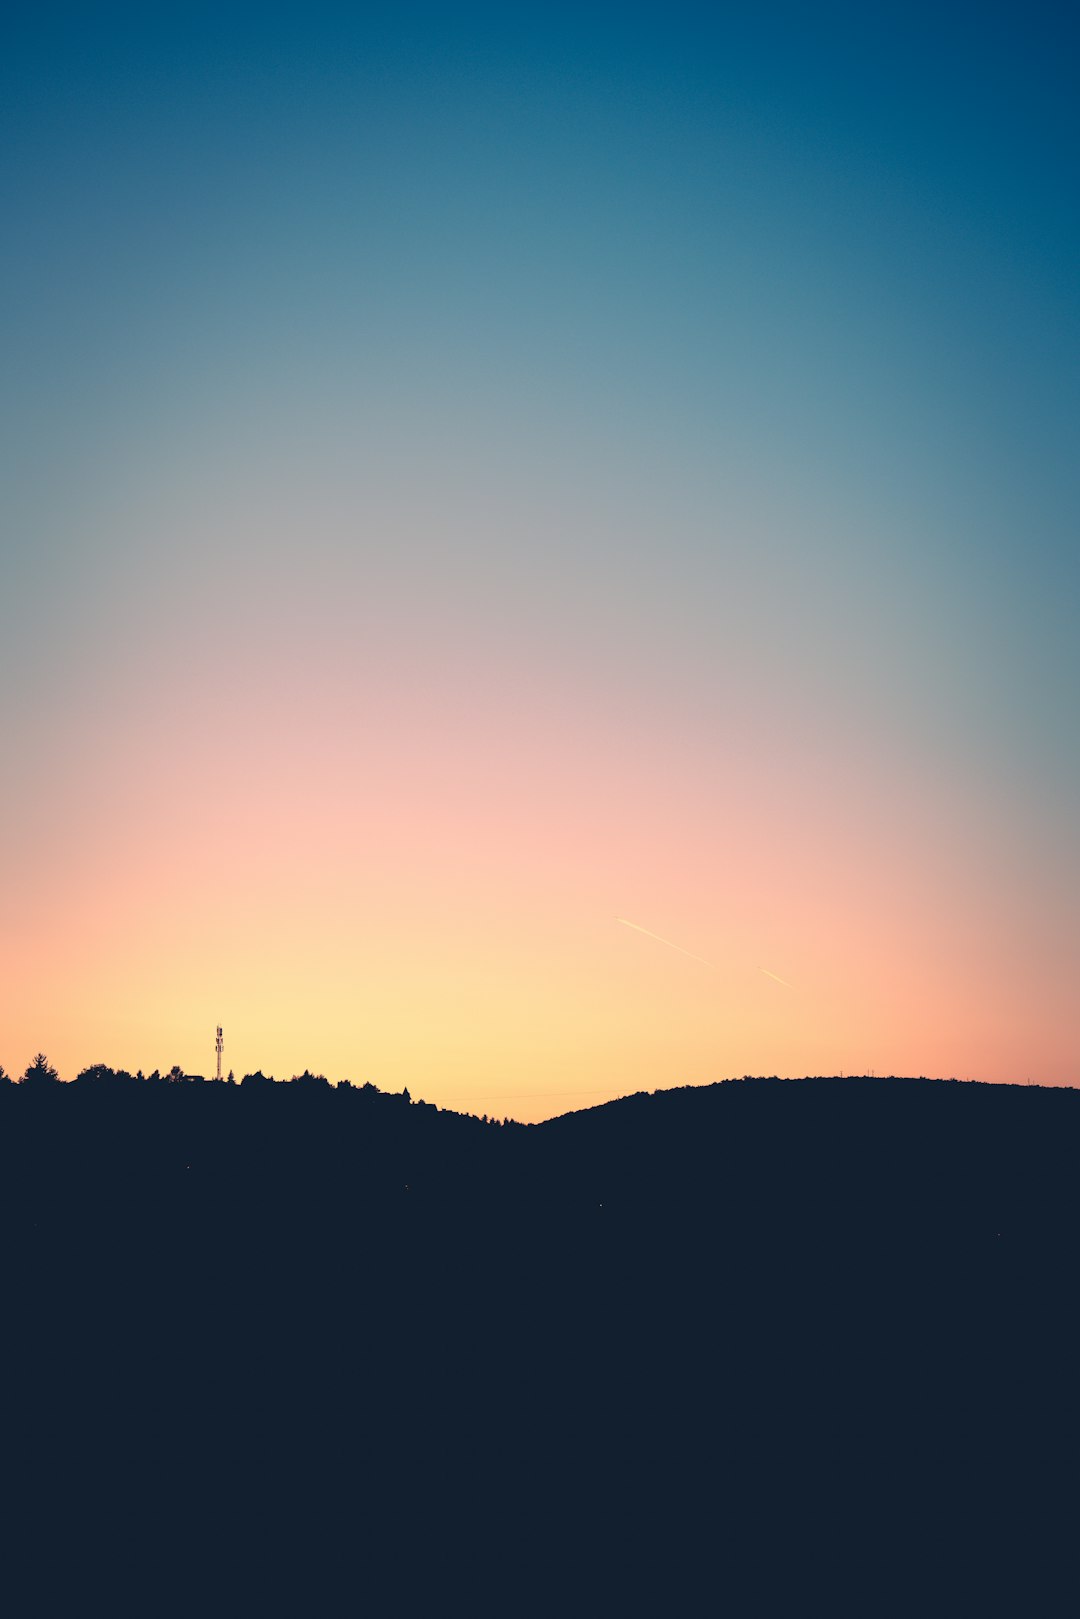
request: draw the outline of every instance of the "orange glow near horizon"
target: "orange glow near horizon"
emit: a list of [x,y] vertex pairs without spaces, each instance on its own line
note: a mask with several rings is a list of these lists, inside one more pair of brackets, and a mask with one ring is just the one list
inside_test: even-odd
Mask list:
[[[1035,898],[1008,892],[1016,875],[992,867],[993,837],[974,837],[944,782],[901,795],[893,771],[791,740],[782,762],[722,751],[604,708],[603,693],[552,687],[546,694],[445,667],[370,714],[319,665],[271,701],[210,668],[157,682],[154,705],[116,705],[78,814],[26,827],[38,853],[9,887],[2,967],[8,1002],[1,1059],[16,1073],[40,1047],[68,1078],[90,1062],[211,1073],[214,1025],[226,1027],[226,1068],[287,1075],[308,1068],[462,1109],[532,1120],[632,1091],[753,1073],[904,1072],[1000,1080],[1070,1080],[1053,1034],[1068,975],[998,925],[994,906],[1041,927]],[[1032,1027],[1029,1008],[1042,1003],[1047,1017]],[[67,790],[79,794],[77,752]]]

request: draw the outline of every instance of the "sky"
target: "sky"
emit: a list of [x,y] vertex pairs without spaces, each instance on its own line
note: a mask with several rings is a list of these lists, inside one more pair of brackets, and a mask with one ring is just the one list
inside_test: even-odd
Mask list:
[[1076,25],[1051,6],[229,6],[8,8],[0,32],[0,1061],[15,1075],[43,1048],[66,1079],[91,1063],[212,1073],[214,1027],[224,1025],[226,1068],[287,1076],[306,1068],[480,1113],[535,1119],[632,1091],[754,1073],[908,1073],[1049,1084],[1079,1083],[1080,569],[1080,95]]

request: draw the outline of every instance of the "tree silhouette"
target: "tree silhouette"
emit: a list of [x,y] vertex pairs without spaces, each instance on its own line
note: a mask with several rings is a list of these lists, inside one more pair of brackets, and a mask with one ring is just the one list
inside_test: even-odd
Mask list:
[[57,1071],[50,1065],[46,1056],[39,1052],[28,1067],[22,1077],[22,1084],[38,1087],[57,1083],[59,1078]]
[[2,1064],[0,1064],[0,1085],[9,1085],[13,1083],[10,1077],[4,1068]]
[[307,1090],[329,1090],[329,1081],[325,1076],[312,1074],[308,1069],[301,1074],[292,1076],[290,1083]]
[[108,1065],[99,1063],[82,1070],[76,1077],[75,1083],[117,1087],[124,1084],[135,1084],[135,1078],[125,1070],[114,1070]]

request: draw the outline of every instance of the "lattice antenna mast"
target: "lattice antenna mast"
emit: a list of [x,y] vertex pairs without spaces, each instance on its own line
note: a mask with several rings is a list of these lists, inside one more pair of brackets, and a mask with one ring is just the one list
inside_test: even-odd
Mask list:
[[221,1026],[217,1026],[216,1031],[215,1049],[216,1051],[216,1080],[220,1081],[222,1076],[223,1031]]

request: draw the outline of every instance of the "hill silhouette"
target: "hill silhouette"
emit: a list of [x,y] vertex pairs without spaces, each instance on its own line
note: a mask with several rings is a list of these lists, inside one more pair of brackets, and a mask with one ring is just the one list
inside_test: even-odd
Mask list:
[[[491,1611],[789,1611],[794,1590],[804,1610],[883,1611],[886,1599],[952,1613],[974,1600],[981,1558],[993,1552],[1000,1595],[1018,1574],[1001,1555],[1034,1507],[1045,1534],[1064,1504],[1050,1477],[1071,1429],[1075,1269],[1080,1247],[1080,1097],[1070,1091],[895,1079],[757,1079],[636,1096],[532,1126],[493,1123],[308,1074],[280,1085],[253,1074],[236,1086],[91,1069],[61,1085],[42,1060],[22,1085],[0,1084],[0,1149],[12,1453],[29,1503],[62,1498],[72,1510],[27,1515],[45,1547],[36,1565],[42,1611],[61,1611],[72,1561],[113,1610],[201,1606],[203,1611]],[[1026,1560],[1016,1597],[1028,1612],[1048,1564]],[[1011,1539],[992,1546],[1004,1514]]]

